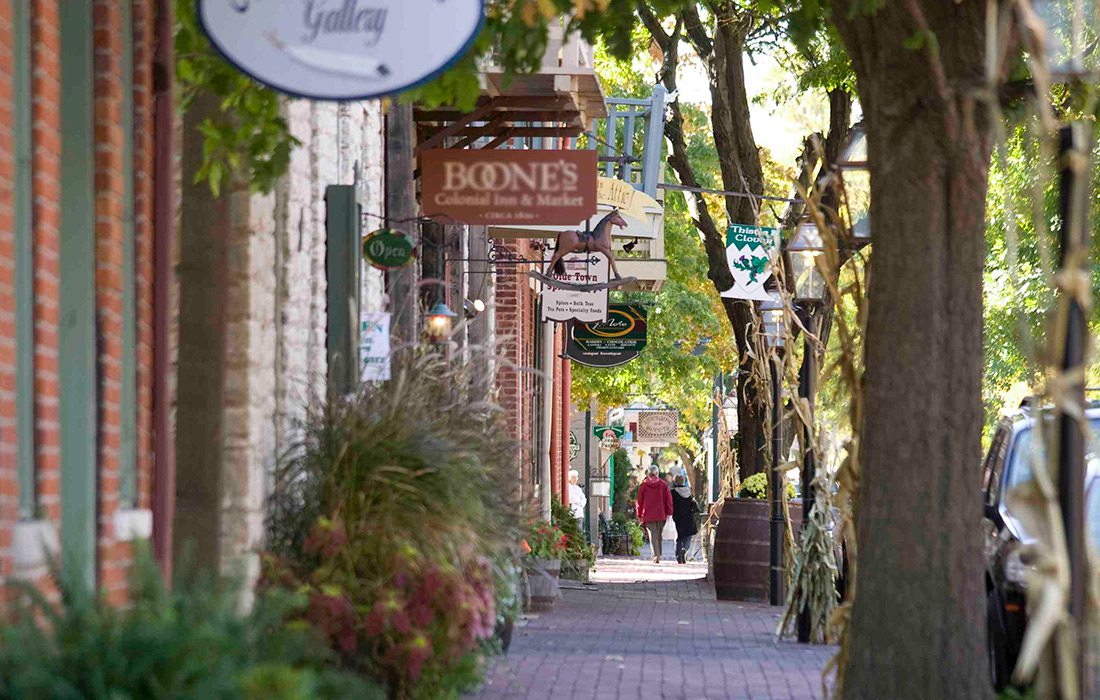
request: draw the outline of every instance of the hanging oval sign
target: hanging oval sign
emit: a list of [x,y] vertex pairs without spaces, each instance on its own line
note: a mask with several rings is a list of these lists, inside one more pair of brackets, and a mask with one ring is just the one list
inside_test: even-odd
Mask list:
[[198,17],[203,30],[220,53],[239,70],[270,87],[292,96],[323,100],[354,100],[393,94],[426,82],[456,62],[472,45],[484,20],[483,0],[198,0]]
[[380,229],[363,238],[363,257],[375,267],[381,269],[392,269],[402,267],[410,261],[413,255],[413,245],[410,239],[402,232],[388,229]]

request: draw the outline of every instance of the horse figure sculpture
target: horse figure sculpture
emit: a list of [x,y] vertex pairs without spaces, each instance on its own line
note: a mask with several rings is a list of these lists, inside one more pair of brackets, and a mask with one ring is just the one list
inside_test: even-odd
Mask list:
[[550,261],[549,268],[554,275],[563,275],[565,271],[564,257],[570,253],[595,251],[601,253],[607,258],[614,273],[615,279],[621,279],[615,263],[611,247],[611,226],[626,227],[627,223],[623,218],[618,209],[614,209],[599,221],[591,232],[571,230],[558,233],[555,252]]

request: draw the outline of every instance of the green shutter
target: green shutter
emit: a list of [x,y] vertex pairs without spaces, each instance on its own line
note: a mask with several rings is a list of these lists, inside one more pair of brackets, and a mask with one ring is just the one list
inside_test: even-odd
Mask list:
[[60,315],[59,344],[60,392],[62,544],[62,567],[65,578],[82,577],[91,586],[95,577],[96,508],[95,495],[97,457],[95,271],[93,15],[91,0],[67,0],[59,4],[61,77],[60,104],[61,118]]
[[122,207],[123,245],[122,343],[120,397],[120,452],[119,457],[120,505],[123,509],[136,507],[137,479],[137,450],[136,431],[137,427],[136,296],[133,145],[134,141],[133,104],[133,57],[132,0],[120,0],[120,15],[122,30],[122,44],[120,62],[122,85],[122,96],[120,108],[123,133],[123,156],[122,160],[123,192]]
[[351,185],[334,185],[326,187],[326,262],[327,284],[327,323],[326,344],[330,390],[345,394],[356,390],[359,378],[359,350],[360,266],[361,262],[359,209],[355,196],[355,187]]
[[36,494],[34,423],[34,277],[32,191],[32,123],[31,84],[32,61],[30,39],[30,0],[14,0],[13,12],[14,60],[14,117],[15,171],[14,192],[15,288],[17,465],[20,519],[35,518]]

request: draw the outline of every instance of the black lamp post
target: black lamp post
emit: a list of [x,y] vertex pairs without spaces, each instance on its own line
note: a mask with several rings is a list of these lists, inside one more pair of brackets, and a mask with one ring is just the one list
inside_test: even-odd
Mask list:
[[[1058,429],[1058,463],[1057,484],[1069,563],[1070,585],[1068,607],[1072,636],[1076,645],[1073,663],[1076,671],[1076,697],[1084,697],[1086,685],[1085,665],[1088,573],[1088,558],[1085,527],[1085,427],[1072,413],[1085,410],[1085,393],[1083,375],[1087,341],[1087,316],[1078,299],[1071,290],[1062,290],[1066,298],[1065,334],[1060,366],[1064,377],[1082,376],[1064,384],[1062,400],[1055,406]],[[1088,225],[1090,156],[1093,142],[1092,126],[1083,120],[1064,125],[1059,134],[1060,238],[1059,263],[1065,278],[1089,279],[1089,229]],[[1095,6],[1087,13],[1084,0],[1034,0],[1033,7],[1046,26],[1042,39],[1045,59],[1053,79],[1073,85],[1093,81],[1100,77],[1095,52],[1088,48],[1097,41],[1097,19]],[[1072,691],[1062,697],[1073,697]]]
[[769,568],[769,604],[782,605],[785,599],[784,555],[785,545],[784,520],[782,512],[782,494],[783,480],[779,470],[783,443],[782,428],[782,396],[780,363],[784,340],[784,306],[779,292],[771,292],[771,300],[760,302],[759,309],[763,319],[764,337],[771,359],[772,444],[768,494],[770,515],[769,524],[770,541]]
[[[818,257],[825,252],[820,232],[814,223],[806,222],[799,225],[786,247],[794,283],[795,298],[798,303],[799,317],[806,331],[803,335],[803,357],[799,380],[799,397],[807,400],[810,424],[802,426],[799,441],[803,454],[803,467],[801,477],[802,505],[802,529],[805,530],[815,503],[813,484],[816,477],[815,453],[812,447],[813,437],[813,411],[816,380],[816,347],[811,335],[816,336],[820,309],[824,301],[825,291],[825,278],[818,267]],[[808,643],[811,639],[811,612],[806,606],[798,612],[797,625],[798,642]]]

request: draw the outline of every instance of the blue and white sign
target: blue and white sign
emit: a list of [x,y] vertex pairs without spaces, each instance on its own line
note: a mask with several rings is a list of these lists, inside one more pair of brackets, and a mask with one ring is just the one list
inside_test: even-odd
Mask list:
[[198,15],[201,26],[213,44],[236,68],[270,87],[293,96],[324,100],[353,100],[393,94],[428,81],[457,61],[473,43],[483,23],[483,0],[198,0]]
[[361,381],[388,381],[391,377],[391,352],[390,337],[391,315],[387,312],[378,312],[364,311],[361,316],[360,358],[362,363],[361,370]]

